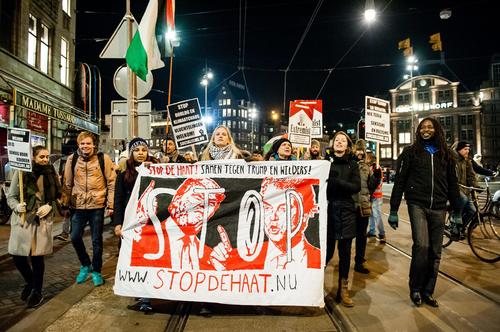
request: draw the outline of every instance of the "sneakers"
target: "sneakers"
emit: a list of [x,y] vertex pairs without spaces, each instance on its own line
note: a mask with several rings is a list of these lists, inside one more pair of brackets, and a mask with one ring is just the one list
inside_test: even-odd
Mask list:
[[354,270],[357,272],[364,274],[368,274],[370,273],[369,269],[366,268],[363,263],[361,264],[355,264]]
[[44,298],[41,293],[33,289],[27,300],[27,307],[29,308],[33,308],[37,307],[43,302]]
[[63,233],[60,234],[55,237],[55,239],[60,240],[64,242],[68,242],[70,241],[70,237],[69,234]]
[[26,302],[32,291],[32,286],[28,284],[26,284],[23,289],[21,293],[21,300],[24,302]]
[[386,240],[385,235],[378,235],[377,238],[378,239],[380,243],[386,243]]
[[79,284],[80,284],[86,281],[88,277],[88,275],[92,270],[91,266],[81,266],[80,269],[80,271],[76,278],[76,282]]
[[100,286],[104,284],[104,281],[100,272],[92,272],[92,280],[94,284],[95,288],[96,287]]

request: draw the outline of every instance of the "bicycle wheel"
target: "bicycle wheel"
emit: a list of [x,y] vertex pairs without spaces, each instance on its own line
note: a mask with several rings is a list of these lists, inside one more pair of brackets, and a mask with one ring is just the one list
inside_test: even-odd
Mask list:
[[492,223],[489,217],[481,215],[481,221],[477,222],[477,220],[470,225],[468,231],[468,241],[472,251],[479,259],[485,262],[492,263],[496,262],[500,260],[500,239],[494,234],[490,225]]
[[444,229],[443,238],[442,247],[445,248],[450,245],[453,241],[452,242],[450,230],[451,220],[450,221],[451,216],[448,212],[445,219],[445,225]]

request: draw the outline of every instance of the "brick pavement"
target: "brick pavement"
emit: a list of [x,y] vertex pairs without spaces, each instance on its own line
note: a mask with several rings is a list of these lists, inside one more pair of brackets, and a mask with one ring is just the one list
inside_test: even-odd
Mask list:
[[[43,293],[46,302],[73,284],[76,276],[79,270],[79,264],[78,259],[71,242],[63,242],[55,239],[54,244],[54,253],[45,257],[45,269]],[[27,309],[24,303],[20,298],[20,294],[24,285],[24,281],[14,265],[12,259],[4,259],[0,264],[0,331],[8,328],[36,309]],[[104,231],[104,248],[103,261],[117,255],[118,251],[117,244],[119,240],[113,235],[111,226],[105,226]],[[91,254],[91,246],[90,232],[87,230],[84,237],[85,244],[89,253]]]

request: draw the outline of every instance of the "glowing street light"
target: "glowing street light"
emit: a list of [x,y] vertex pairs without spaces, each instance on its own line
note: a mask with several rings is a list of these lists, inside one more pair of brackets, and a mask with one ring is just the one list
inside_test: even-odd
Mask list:
[[376,12],[374,4],[374,0],[366,0],[365,6],[365,10],[364,14],[365,22],[369,24],[373,23],[376,19]]
[[[205,72],[200,82],[201,85],[204,86],[205,100],[205,118],[206,118],[205,122],[209,125],[212,121],[212,118],[209,116],[208,111],[208,88],[209,82],[214,76],[213,72],[206,67],[205,68]],[[209,118],[211,119],[208,123],[207,119]]]

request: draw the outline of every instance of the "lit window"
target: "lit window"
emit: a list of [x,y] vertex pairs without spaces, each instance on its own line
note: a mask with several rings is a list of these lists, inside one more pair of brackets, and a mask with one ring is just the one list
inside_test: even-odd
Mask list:
[[37,65],[36,64],[36,60],[37,38],[37,19],[33,16],[30,13],[29,18],[29,25],[28,46],[28,63],[33,66]]
[[408,132],[400,132],[399,134],[399,138],[398,142],[401,144],[406,144],[410,143],[410,133]]
[[72,16],[70,14],[70,7],[71,3],[70,0],[62,0],[61,3],[62,4],[62,8],[63,12],[65,12],[68,16]]
[[63,38],[61,38],[61,42],[60,67],[61,65],[60,72],[60,78],[62,83],[66,85],[68,85],[69,79],[69,66],[68,55],[69,51],[68,42]]
[[226,117],[226,109],[224,109],[226,108],[222,109],[223,114],[221,115],[224,117]]
[[221,99],[218,100],[218,105],[221,106],[223,102],[223,100]]
[[231,104],[231,99],[226,99],[226,104],[229,105]]
[[49,28],[42,24],[41,26],[40,47],[40,70],[45,73],[47,74],[48,72],[49,58]]

